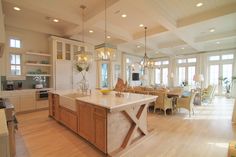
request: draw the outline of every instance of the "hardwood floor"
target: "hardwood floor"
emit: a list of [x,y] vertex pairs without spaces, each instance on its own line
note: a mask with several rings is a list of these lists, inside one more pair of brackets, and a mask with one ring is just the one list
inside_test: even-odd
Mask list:
[[[156,134],[144,142],[138,145],[133,149],[122,156],[131,157],[199,157],[226,157],[228,149],[228,142],[232,140],[236,139],[236,126],[232,125],[231,121],[234,99],[226,99],[223,97],[215,97],[213,104],[198,106],[195,107],[195,115],[191,117],[188,116],[188,112],[183,109],[172,115],[163,116],[163,113],[149,113],[148,118],[149,128],[155,128]],[[19,123],[19,130],[16,135],[17,157],[98,157],[104,155],[80,137],[50,118],[48,118],[48,111],[40,111],[37,112],[19,115],[17,116]]]

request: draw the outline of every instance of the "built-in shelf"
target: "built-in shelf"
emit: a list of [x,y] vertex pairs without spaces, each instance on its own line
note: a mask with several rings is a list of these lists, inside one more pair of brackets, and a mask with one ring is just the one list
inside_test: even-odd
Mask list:
[[48,74],[26,74],[26,76],[46,76],[50,77],[52,75]]
[[36,66],[47,67],[51,67],[53,65],[49,64],[45,64],[33,63],[25,63],[25,65],[30,66]]
[[39,56],[50,57],[52,55],[50,54],[42,53],[30,52],[26,52],[27,55],[34,55]]

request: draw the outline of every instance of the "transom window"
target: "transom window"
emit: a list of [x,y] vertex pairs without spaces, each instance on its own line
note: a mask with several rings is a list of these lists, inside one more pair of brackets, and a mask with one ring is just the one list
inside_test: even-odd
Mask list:
[[18,39],[11,38],[10,41],[10,47],[13,48],[21,48],[21,41]]
[[211,61],[216,61],[220,60],[220,56],[210,56],[209,59]]
[[165,61],[156,61],[155,64],[156,66],[163,65],[168,65],[169,63],[169,61],[167,60],[163,60]]
[[196,63],[197,61],[197,59],[195,58],[186,58],[182,59],[178,59],[178,64],[189,63]]
[[234,55],[232,54],[224,54],[226,55],[222,55],[222,60],[225,60],[234,59]]
[[209,58],[209,61],[215,61],[226,60],[230,60],[234,59],[234,55],[232,54],[221,54],[223,55],[219,55],[209,56],[208,60]]

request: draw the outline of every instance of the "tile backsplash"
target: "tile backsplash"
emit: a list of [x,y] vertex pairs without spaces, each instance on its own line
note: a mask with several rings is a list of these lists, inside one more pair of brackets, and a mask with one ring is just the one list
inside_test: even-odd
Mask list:
[[[14,89],[33,89],[35,88],[35,84],[37,84],[37,80],[36,82],[33,78],[35,77],[26,77],[26,79],[24,80],[14,80],[12,81],[14,85]],[[6,76],[0,76],[1,77],[0,81],[1,79],[1,87],[2,89],[0,90],[4,90],[6,89],[7,81],[11,81],[10,80],[6,80]],[[45,80],[44,84],[43,82],[44,88],[49,88],[49,78],[47,77],[41,77]],[[22,86],[23,87],[19,88],[19,84],[21,84],[22,82]]]

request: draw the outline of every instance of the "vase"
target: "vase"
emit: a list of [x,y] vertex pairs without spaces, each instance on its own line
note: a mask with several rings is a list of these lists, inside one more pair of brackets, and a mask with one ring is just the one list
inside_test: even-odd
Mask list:
[[79,90],[83,93],[81,94],[85,94],[86,95],[88,91],[89,87],[89,83],[85,76],[86,75],[82,75],[82,79],[78,82]]

